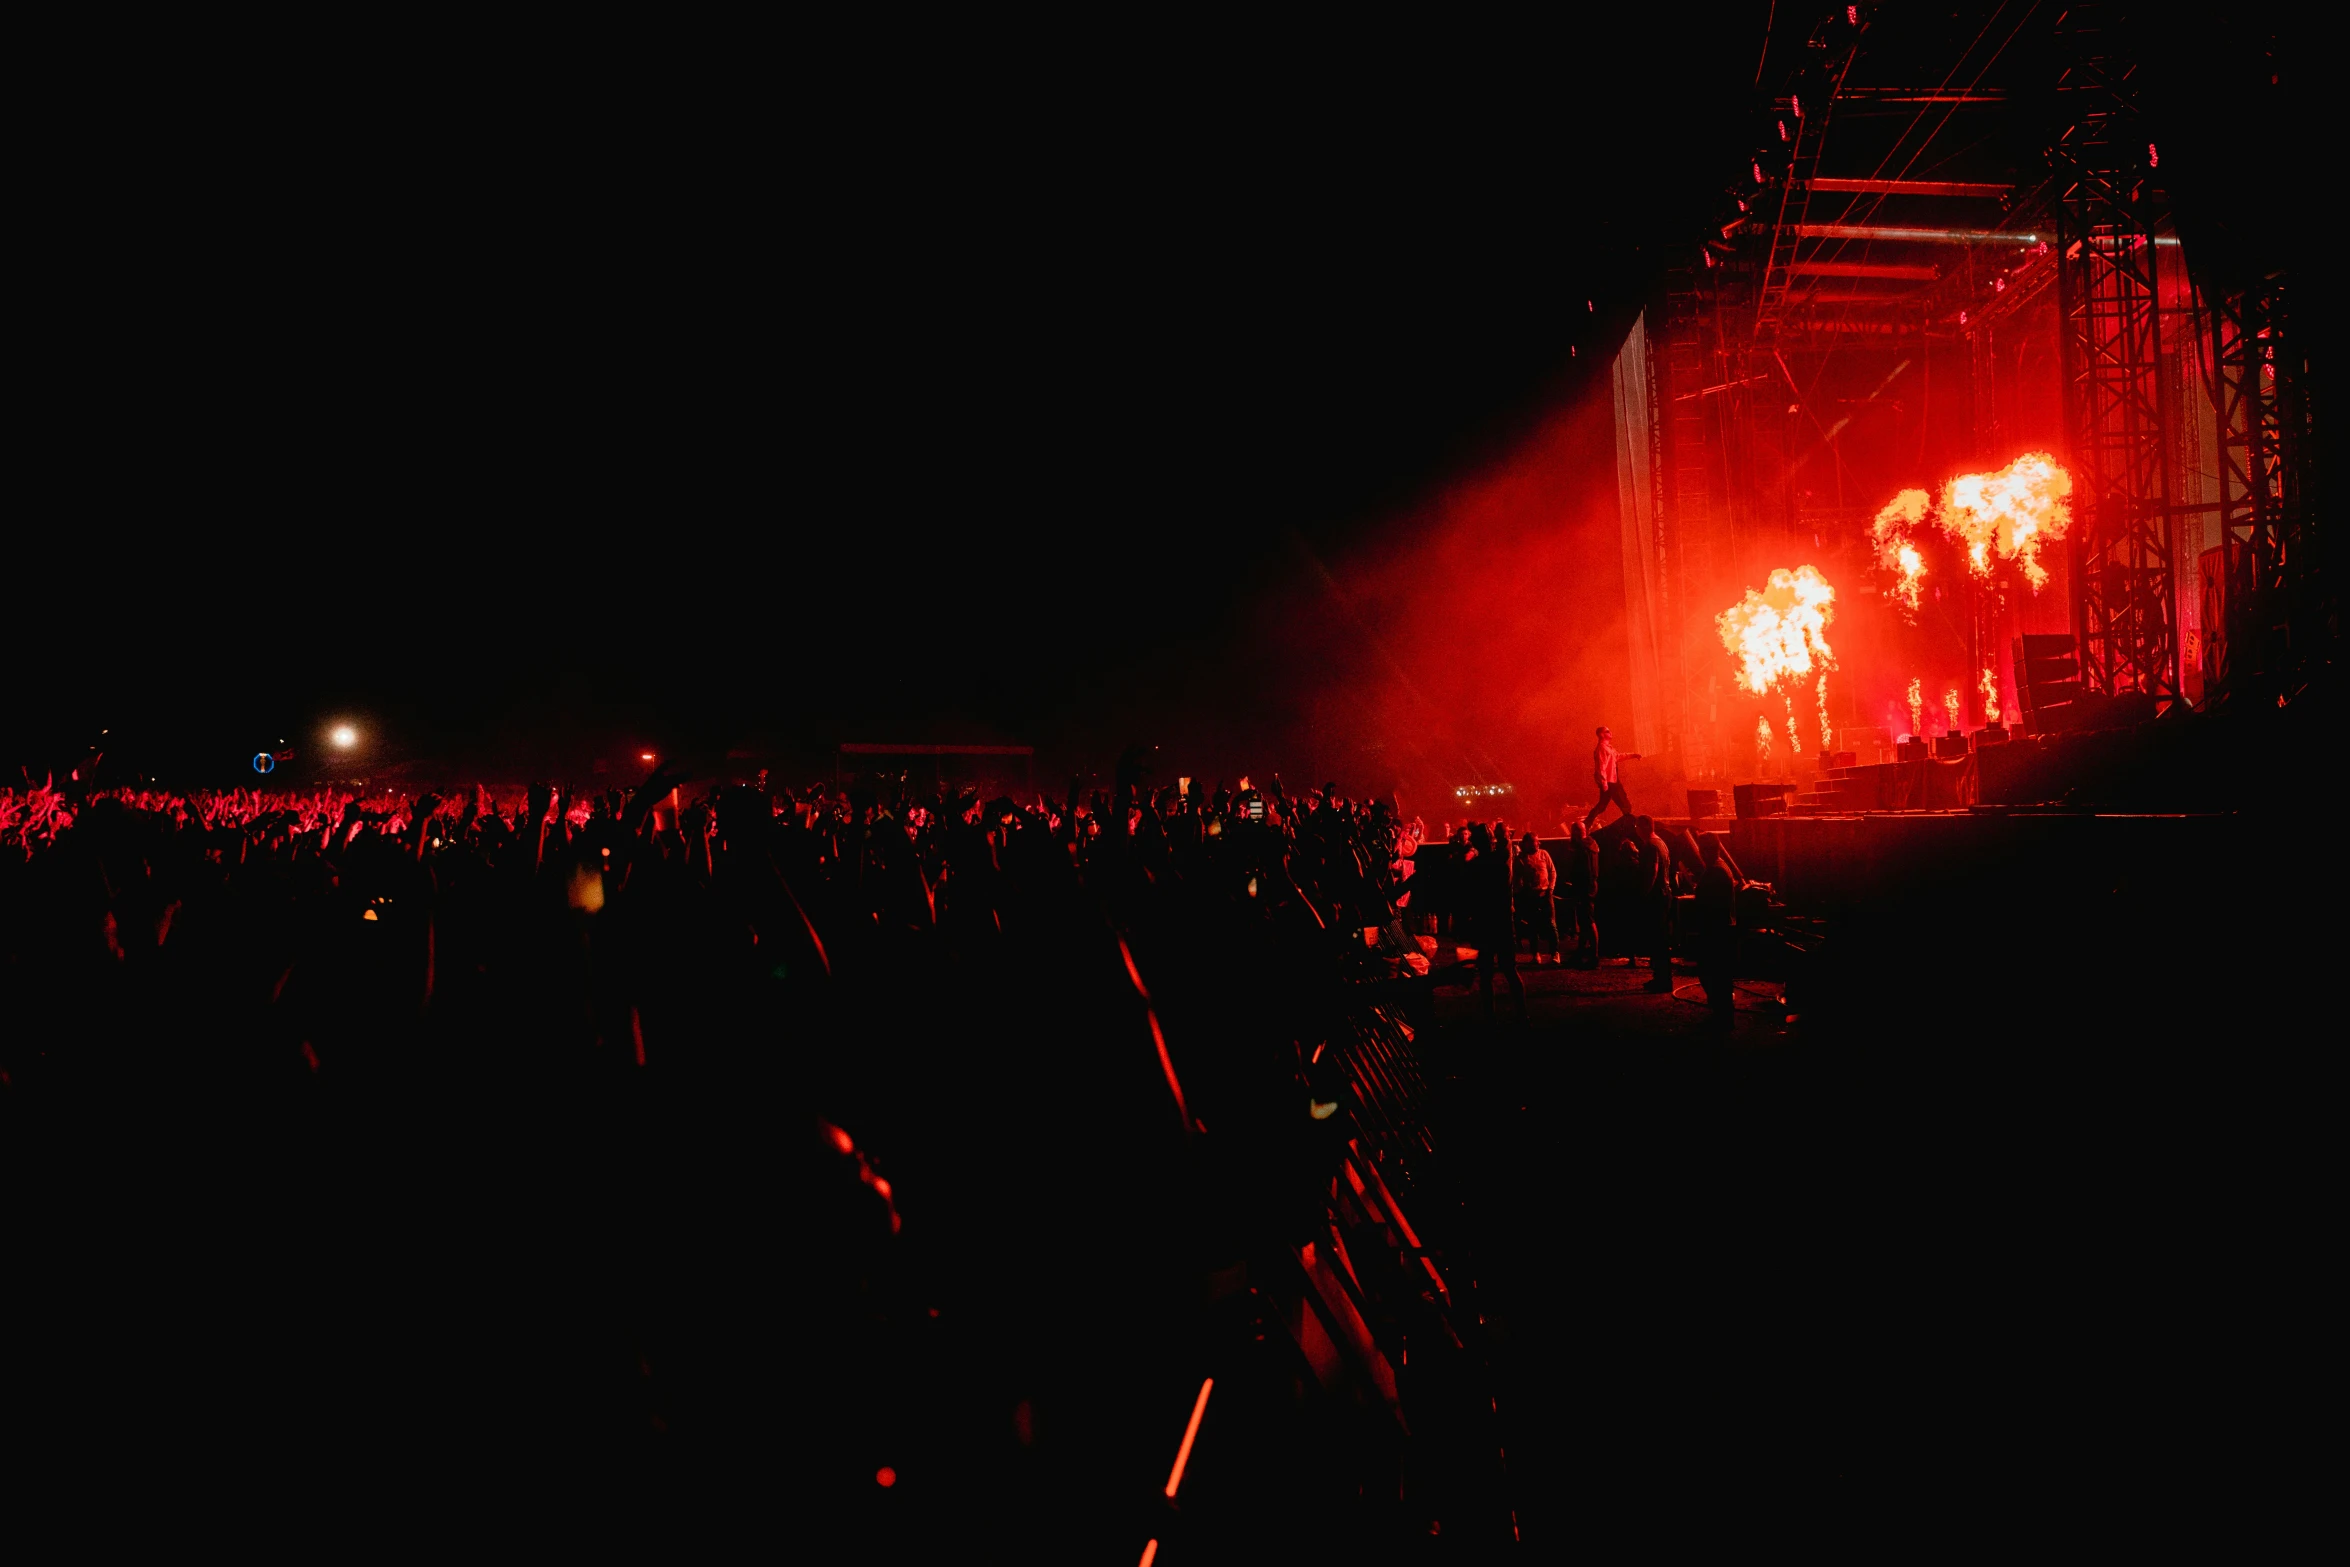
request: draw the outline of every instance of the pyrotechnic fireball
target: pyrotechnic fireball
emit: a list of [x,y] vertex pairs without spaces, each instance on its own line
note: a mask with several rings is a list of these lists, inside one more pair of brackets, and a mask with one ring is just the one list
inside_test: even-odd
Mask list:
[[1920,584],[1924,571],[1922,556],[1907,534],[1924,521],[1931,501],[1927,491],[1910,488],[1901,492],[1878,513],[1872,525],[1872,538],[1876,546],[1880,563],[1897,575],[1895,593],[1913,614],[1919,606]]
[[2035,593],[2049,580],[2036,556],[2042,540],[2061,540],[2070,522],[2071,476],[2045,452],[2028,452],[1997,472],[1960,475],[1946,485],[1940,517],[1941,527],[1967,548],[1971,568],[1978,576],[1989,577],[1992,557],[2016,561]]
[[1774,740],[1772,727],[1767,716],[1758,716],[1756,741],[1759,764],[1766,769],[1773,759]]
[[1914,737],[1924,737],[1923,717],[1922,680],[1918,677],[1913,677],[1907,689],[1907,703],[1910,711],[1911,733]]
[[1827,678],[1824,671],[1820,676],[1817,685],[1817,694],[1821,741],[1821,750],[1834,751],[1833,737],[1828,714],[1827,695]]
[[1748,590],[1742,602],[1716,617],[1723,644],[1739,663],[1738,684],[1760,696],[1798,679],[1808,682],[1814,671],[1836,668],[1836,659],[1823,633],[1833,614],[1834,590],[1812,565],[1806,564],[1793,570],[1773,570],[1763,591]]
[[1953,686],[1945,693],[1944,704],[1949,732],[1956,733],[1963,728],[1962,706],[1959,690]]
[[1979,687],[1982,696],[1987,724],[1996,725],[2000,723],[2001,713],[1998,681],[1994,668],[1987,667],[1980,672]]

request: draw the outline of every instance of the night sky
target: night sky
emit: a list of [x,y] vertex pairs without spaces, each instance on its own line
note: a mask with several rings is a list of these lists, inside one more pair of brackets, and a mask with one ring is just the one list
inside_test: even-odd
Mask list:
[[[298,112],[226,106],[171,138],[95,133],[49,163],[25,450],[37,483],[19,512],[11,765],[45,762],[101,726],[119,755],[191,778],[351,715],[394,757],[523,776],[617,747],[826,755],[839,739],[1031,741],[1045,769],[1102,768],[1128,743],[1158,743],[1188,771],[1277,766],[1428,785],[1495,761],[1479,696],[1501,672],[1556,699],[1536,728],[1564,730],[1610,700],[1603,620],[1620,598],[1607,427],[1586,397],[1661,265],[1683,259],[1743,157],[1759,23],[1707,33],[1679,15],[1564,33],[1358,40],[1174,40],[1078,76],[1051,50],[983,64],[943,40],[910,55],[799,42],[774,78],[715,85],[491,76],[442,98],[321,91]],[[1434,665],[1497,614],[1515,640]]]

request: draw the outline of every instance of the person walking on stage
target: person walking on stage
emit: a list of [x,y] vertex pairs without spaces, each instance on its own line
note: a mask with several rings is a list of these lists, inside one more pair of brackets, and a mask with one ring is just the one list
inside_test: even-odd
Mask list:
[[1601,814],[1612,800],[1623,819],[1634,814],[1626,792],[1620,780],[1619,763],[1639,759],[1639,754],[1620,754],[1612,744],[1612,731],[1603,724],[1596,728],[1597,742],[1593,751],[1594,781],[1599,791],[1599,798],[1584,819],[1587,828],[1596,825]]

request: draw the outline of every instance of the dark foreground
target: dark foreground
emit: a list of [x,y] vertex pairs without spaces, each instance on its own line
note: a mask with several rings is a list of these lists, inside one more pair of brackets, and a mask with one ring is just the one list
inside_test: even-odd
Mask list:
[[1490,1326],[1511,1493],[1527,1544],[1554,1548],[1606,1534],[1656,1543],[1699,1538],[1880,1546],[1964,1537],[2034,1517],[2099,1538],[2200,1521],[2254,1537],[2315,1478],[2297,1421],[2309,1414],[2322,1260],[2315,1245],[2322,1160],[2295,1092],[2319,1081],[2320,1032],[2290,1030],[2287,1002],[2255,971],[2174,987],[2183,1010],[2099,1005],[2090,986],[1992,989],[1954,974],[1926,988],[1915,1017],[1857,1029],[1781,1025],[1770,986],[1743,984],[1734,1029],[1716,1026],[1684,973],[1676,996],[1642,995],[1643,972],[1612,966],[1592,974],[1529,969],[1530,1022],[1482,1024],[1469,1000],[1444,1004],[1456,1080],[1447,1129],[1473,1195],[1464,1212]]
[[[729,794],[694,836],[632,809],[526,834],[469,817],[454,844],[388,825],[236,828],[92,812],[8,881],[6,1415],[20,1495],[112,1485],[119,1519],[357,1542],[493,1527],[501,1537],[789,1544],[847,1537],[873,1558],[1119,1559],[1158,1539],[1163,1563],[1301,1554],[1451,1559],[1628,1537],[1907,1543],[2037,1511],[2099,1529],[2232,1512],[2239,1536],[2311,1488],[2326,1274],[2334,861],[2276,827],[2238,819],[2170,854],[1951,856],[1826,929],[1791,1026],[1752,978],[1727,1028],[1680,991],[1643,995],[1641,969],[1527,970],[1530,1019],[1487,1023],[1456,988],[1421,1012],[1383,876],[1393,824],[1376,812],[1086,809],[953,813],[933,877],[900,813],[787,811]],[[1161,1486],[1206,1378],[1216,1384],[1177,1507]],[[1409,1208],[1436,1278],[1368,1207]],[[1340,1261],[1375,1344],[1345,1345]],[[1349,1198],[1365,1160],[1392,1190]]]

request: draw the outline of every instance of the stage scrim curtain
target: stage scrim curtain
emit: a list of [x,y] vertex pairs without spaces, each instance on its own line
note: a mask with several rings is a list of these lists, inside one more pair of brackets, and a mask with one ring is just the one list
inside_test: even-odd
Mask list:
[[1658,558],[1650,450],[1651,388],[1643,317],[1635,321],[1613,365],[1615,454],[1618,484],[1632,711],[1630,743],[1622,748],[1653,756],[1665,749],[1659,686],[1658,623]]

